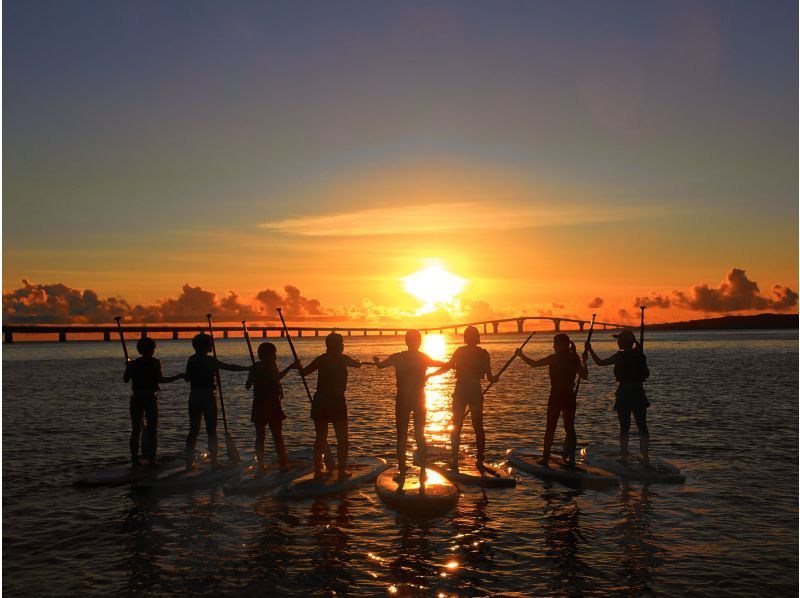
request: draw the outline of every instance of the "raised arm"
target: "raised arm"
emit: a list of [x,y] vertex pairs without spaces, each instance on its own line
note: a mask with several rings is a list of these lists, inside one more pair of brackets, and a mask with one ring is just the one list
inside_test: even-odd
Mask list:
[[377,355],[373,357],[373,362],[379,369],[383,369],[390,366],[394,365],[393,360],[393,355],[382,361],[380,359]]
[[521,349],[517,349],[515,352],[516,355],[532,368],[536,368],[541,367],[548,365],[551,359],[551,355],[548,355],[538,360],[532,359],[526,356]]
[[437,370],[433,372],[426,374],[426,379],[432,377],[440,375],[445,373],[454,367],[454,363],[452,358],[448,362],[444,362],[442,366]]
[[286,376],[292,369],[299,369],[299,362],[297,361],[293,361],[293,362],[289,364],[286,368],[279,372],[278,379],[280,380]]
[[318,356],[309,364],[303,368],[300,369],[300,374],[304,377],[318,370],[319,368],[319,362],[320,358]]
[[347,367],[359,368],[362,366],[361,362],[350,357],[346,355],[342,355],[344,356]]
[[587,342],[585,346],[586,350],[588,351],[596,365],[603,367],[606,366],[613,365],[616,361],[617,355],[616,353],[608,358],[602,359],[595,353],[590,343]]
[[239,372],[247,371],[251,370],[253,366],[242,366],[234,364],[228,364],[219,360],[215,358],[211,357],[212,360],[216,369]]

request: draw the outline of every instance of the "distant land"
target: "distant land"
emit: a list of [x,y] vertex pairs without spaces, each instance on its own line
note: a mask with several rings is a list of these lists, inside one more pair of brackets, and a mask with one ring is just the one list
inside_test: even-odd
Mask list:
[[737,330],[760,329],[798,329],[798,314],[783,314],[765,313],[756,315],[742,316],[727,316],[716,318],[648,325],[645,329],[652,330]]

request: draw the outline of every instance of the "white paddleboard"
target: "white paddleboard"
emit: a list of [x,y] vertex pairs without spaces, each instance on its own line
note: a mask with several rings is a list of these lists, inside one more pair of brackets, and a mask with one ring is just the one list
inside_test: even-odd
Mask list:
[[273,490],[309,473],[313,472],[313,464],[310,459],[288,459],[288,471],[281,471],[277,463],[270,464],[265,473],[259,473],[257,465],[252,465],[245,469],[241,475],[228,481],[223,487],[225,494],[258,494]]
[[650,459],[649,465],[632,458],[623,463],[619,461],[619,447],[596,444],[592,444],[581,450],[584,462],[593,466],[614,474],[626,480],[641,481],[647,483],[671,483],[680,484],[685,482],[685,477],[677,467],[660,459]]
[[[427,458],[427,467],[439,473],[447,479],[455,483],[485,487],[516,487],[516,479],[506,466],[484,463],[482,467],[479,467],[474,457],[464,455],[460,460],[458,472],[449,467],[449,459],[435,459]],[[415,453],[415,463],[419,464],[417,458]]]
[[334,472],[319,479],[314,479],[313,471],[282,486],[274,491],[273,496],[277,498],[288,499],[300,499],[321,497],[343,493],[373,480],[388,467],[385,460],[374,457],[349,459],[348,469],[352,474],[351,478],[339,479],[338,473]]
[[167,471],[153,477],[144,480],[136,485],[137,489],[162,492],[178,492],[213,487],[239,474],[247,468],[249,462],[241,462],[237,464],[223,464],[217,468],[213,468],[209,463],[200,463],[190,470],[186,470],[185,465],[176,471]]
[[510,449],[507,453],[508,463],[514,467],[547,480],[556,481],[570,487],[582,489],[595,489],[600,490],[618,487],[619,483],[618,477],[600,469],[580,463],[571,468],[561,456],[551,455],[547,467],[536,462],[541,458],[541,454],[528,453],[515,449]]
[[375,483],[376,492],[379,497],[388,506],[410,517],[429,517],[443,514],[454,508],[458,500],[459,494],[457,486],[435,471],[429,469],[424,480],[420,480],[420,469],[416,467],[409,467],[405,475],[400,478],[398,468],[389,469],[380,474]]

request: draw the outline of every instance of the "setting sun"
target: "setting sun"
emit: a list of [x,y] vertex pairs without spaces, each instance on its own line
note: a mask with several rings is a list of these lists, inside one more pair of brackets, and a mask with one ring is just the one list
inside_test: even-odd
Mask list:
[[466,284],[465,280],[449,272],[438,265],[430,265],[403,279],[405,290],[425,303],[422,309],[423,312],[433,310],[440,306],[451,304],[455,300]]

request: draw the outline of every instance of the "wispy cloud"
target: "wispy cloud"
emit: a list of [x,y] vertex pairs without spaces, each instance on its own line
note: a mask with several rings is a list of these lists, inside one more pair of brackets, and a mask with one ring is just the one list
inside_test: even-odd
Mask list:
[[279,220],[260,224],[260,228],[291,234],[307,236],[350,236],[415,234],[477,229],[484,230],[508,230],[560,225],[633,219],[654,215],[651,208],[635,206],[617,207],[603,206],[602,212],[565,202],[564,206],[500,206],[489,203],[467,202],[449,202],[365,209],[333,214]]

